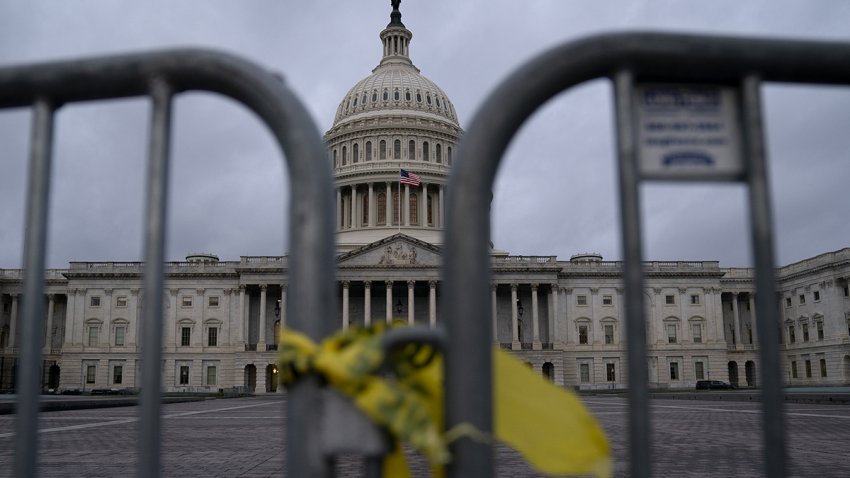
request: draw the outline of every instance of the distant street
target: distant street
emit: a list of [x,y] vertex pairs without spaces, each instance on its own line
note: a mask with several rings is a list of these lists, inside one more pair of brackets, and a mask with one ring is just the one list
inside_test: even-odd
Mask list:
[[[250,477],[283,476],[285,446],[283,432],[285,421],[283,395],[163,405],[164,422],[162,449],[163,476],[186,477]],[[652,400],[655,451],[653,476],[676,477],[761,476],[760,433],[758,404],[751,402]],[[42,413],[41,418],[40,477],[113,477],[133,474],[136,460],[136,407],[114,408]],[[790,466],[789,477],[850,477],[850,462],[847,452],[850,441],[850,406],[791,404],[787,408]],[[614,452],[617,476],[628,476],[626,399],[606,396],[586,396],[585,401],[606,429]],[[12,477],[14,415],[1,415],[0,420],[0,477]],[[498,477],[536,477],[519,455],[503,446],[497,449]],[[360,476],[360,462],[347,456],[338,466],[339,477]],[[415,456],[411,461],[417,476],[428,476],[424,461]]]

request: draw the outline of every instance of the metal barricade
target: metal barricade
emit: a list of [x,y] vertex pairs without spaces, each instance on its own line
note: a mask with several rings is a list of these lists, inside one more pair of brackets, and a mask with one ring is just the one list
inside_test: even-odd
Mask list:
[[[446,352],[446,428],[467,422],[486,432],[492,431],[491,374],[481,372],[491,370],[489,271],[490,199],[496,171],[510,141],[527,118],[552,97],[582,82],[608,77],[615,85],[617,118],[619,177],[624,268],[629,399],[630,474],[634,477],[649,477],[652,471],[643,296],[643,277],[640,236],[638,184],[645,179],[657,179],[639,171],[632,96],[636,82],[735,86],[741,101],[739,121],[743,129],[742,166],[738,172],[706,178],[675,178],[689,180],[736,181],[748,184],[756,276],[758,338],[762,373],[762,428],[764,443],[764,468],[766,476],[783,477],[786,473],[782,380],[778,342],[772,227],[761,119],[760,88],[762,81],[850,85],[850,44],[645,33],[606,34],[564,44],[539,55],[512,73],[489,96],[474,117],[462,140],[448,188],[444,267],[444,277],[447,303],[444,310],[448,344]],[[490,445],[462,438],[453,444],[449,477],[493,476],[493,453]]]
[[[0,68],[0,108],[31,106],[33,114],[24,244],[23,323],[19,365],[14,476],[34,477],[37,469],[38,435],[40,340],[44,314],[41,298],[44,290],[45,252],[54,111],[65,103],[147,95],[152,98],[152,111],[146,193],[143,326],[142,375],[137,475],[147,477],[160,475],[160,390],[164,264],[165,216],[167,201],[172,96],[188,90],[203,90],[223,94],[245,105],[266,123],[286,156],[290,180],[290,288],[292,300],[287,303],[290,325],[317,340],[333,331],[334,302],[323,294],[334,285],[334,251],[331,174],[321,136],[300,101],[277,76],[237,57],[202,50],[178,50],[162,52]],[[314,424],[319,422],[321,408],[314,406],[319,392],[316,381],[304,381],[291,391],[288,399],[290,466],[307,470],[307,464],[321,462]]]

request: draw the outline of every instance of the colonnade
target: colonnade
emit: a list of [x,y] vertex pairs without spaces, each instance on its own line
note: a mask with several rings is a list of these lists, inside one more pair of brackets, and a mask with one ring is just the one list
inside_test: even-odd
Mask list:
[[[381,281],[363,280],[358,282],[364,287],[363,302],[363,309],[364,325],[369,326],[372,322],[372,288],[385,287],[385,323],[391,323],[394,318],[393,289],[396,283],[407,284],[406,305],[402,303],[402,308],[407,310],[407,321],[409,325],[414,325],[415,311],[415,296],[414,292],[417,282],[427,282],[412,280],[385,280]],[[352,304],[350,291],[353,281],[343,279],[340,283],[342,290],[342,327],[345,331],[351,323],[351,314]],[[427,280],[428,288],[428,323],[431,328],[436,327],[437,307],[437,288],[438,282],[434,280]],[[398,297],[400,304],[402,298]]]
[[[368,228],[379,226],[414,226],[443,228],[444,194],[444,186],[440,184],[430,184],[422,181],[418,187],[396,181],[371,182],[336,187],[336,226],[338,230]],[[377,198],[382,195],[383,199],[382,210],[379,211]],[[397,199],[393,196],[400,191],[403,193]]]

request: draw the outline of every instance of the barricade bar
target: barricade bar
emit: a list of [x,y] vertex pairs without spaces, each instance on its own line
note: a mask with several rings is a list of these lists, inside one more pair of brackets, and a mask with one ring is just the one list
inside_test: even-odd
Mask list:
[[[290,180],[290,300],[286,303],[290,326],[317,341],[334,330],[335,299],[322,295],[334,285],[334,248],[331,173],[321,136],[303,105],[278,76],[238,57],[214,51],[187,49],[0,68],[0,108],[29,106],[33,104],[58,105],[70,102],[153,95],[155,104],[152,122],[146,228],[145,322],[143,359],[142,422],[138,472],[139,476],[158,476],[158,403],[160,395],[159,347],[147,350],[155,342],[161,344],[161,317],[152,318],[161,311],[162,297],[168,146],[170,122],[170,96],[184,91],[199,90],[219,93],[242,103],[262,118],[285,154]],[[320,412],[318,386],[294,388],[289,394],[289,469],[292,476],[329,475],[329,464],[320,459],[315,430]],[[25,305],[22,318],[26,327],[35,327],[41,319],[44,265],[46,213],[38,212],[48,204],[47,172],[39,171],[29,193],[25,267]],[[36,441],[38,400],[36,379],[39,365],[41,346],[34,328],[25,338],[20,375],[21,385],[26,385],[19,400],[18,430],[26,430],[16,435],[16,476],[35,476],[37,451]],[[50,146],[49,133],[35,125],[32,167],[46,167],[35,152],[42,145]],[[42,118],[41,107],[37,107],[35,118]],[[304,410],[304,414],[296,415],[293,410]]]
[[[586,81],[604,77],[614,80],[618,94],[635,82],[665,82],[739,85],[753,73],[762,81],[820,84],[850,85],[850,44],[842,43],[650,33],[620,33],[600,35],[562,44],[534,58],[516,70],[493,90],[475,115],[462,139],[447,194],[444,276],[447,303],[445,309],[448,339],[446,381],[446,428],[468,421],[483,431],[492,430],[490,397],[491,377],[480,371],[491,370],[488,341],[490,333],[489,270],[490,197],[495,175],[508,144],[526,119],[553,96]],[[629,365],[630,403],[631,476],[650,476],[650,425],[646,388],[645,330],[639,294],[642,281],[637,203],[629,201],[637,189],[632,136],[619,143],[625,267],[624,271]],[[760,274],[773,260],[772,247],[762,250],[760,240],[770,236],[771,230],[766,184],[755,184],[766,179],[758,165],[748,164],[754,222],[753,239],[756,249],[758,304],[765,312],[757,316],[762,365],[765,418],[776,422],[764,425],[766,473],[770,476],[784,476],[784,454],[781,401],[781,376],[775,376],[780,359],[774,327],[776,304],[770,304],[773,272]],[[454,459],[448,473],[452,477],[492,475],[492,452],[468,440],[458,440],[452,447]],[[749,144],[750,154],[764,145]],[[758,107],[757,96],[750,95],[752,107]]]

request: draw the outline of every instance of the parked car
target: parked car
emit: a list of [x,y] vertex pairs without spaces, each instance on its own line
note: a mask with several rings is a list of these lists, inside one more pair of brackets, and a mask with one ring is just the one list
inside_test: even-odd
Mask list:
[[696,383],[696,389],[699,390],[718,390],[735,389],[735,386],[723,381],[715,380],[701,380]]

